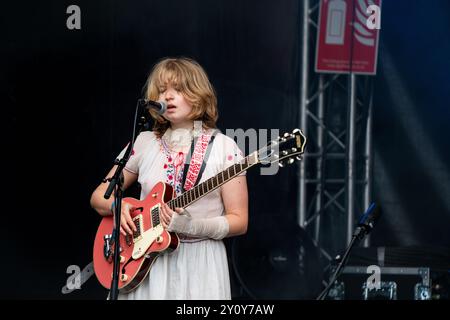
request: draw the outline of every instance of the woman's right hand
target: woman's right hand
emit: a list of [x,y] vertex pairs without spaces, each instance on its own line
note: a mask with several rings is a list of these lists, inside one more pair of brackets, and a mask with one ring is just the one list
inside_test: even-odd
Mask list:
[[[137,229],[131,217],[131,212],[136,209],[135,208],[134,206],[128,203],[124,202],[122,202],[121,209],[121,216],[120,231],[123,236],[126,236],[127,234],[132,235]],[[115,214],[115,211],[112,213]],[[115,220],[114,218],[114,222],[115,224]]]

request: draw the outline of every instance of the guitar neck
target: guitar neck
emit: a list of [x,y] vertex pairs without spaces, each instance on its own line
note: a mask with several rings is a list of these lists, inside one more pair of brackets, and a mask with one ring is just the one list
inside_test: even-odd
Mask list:
[[190,205],[194,202],[198,200],[202,197],[216,189],[227,182],[240,174],[249,168],[258,163],[258,157],[256,151],[245,158],[240,162],[229,167],[215,176],[210,178],[203,182],[195,186],[189,190],[185,192],[179,196],[167,202],[167,205],[173,210],[178,207],[179,208],[184,208]]

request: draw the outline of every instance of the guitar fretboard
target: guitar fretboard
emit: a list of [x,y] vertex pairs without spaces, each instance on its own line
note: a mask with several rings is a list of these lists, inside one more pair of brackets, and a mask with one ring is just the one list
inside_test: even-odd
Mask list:
[[190,189],[179,196],[167,202],[168,206],[173,210],[177,207],[184,208],[188,206],[200,198],[219,187],[230,180],[237,176],[244,171],[258,162],[257,157],[257,153],[255,152],[245,158],[239,163],[233,165],[229,167],[215,176],[210,178],[199,184]]

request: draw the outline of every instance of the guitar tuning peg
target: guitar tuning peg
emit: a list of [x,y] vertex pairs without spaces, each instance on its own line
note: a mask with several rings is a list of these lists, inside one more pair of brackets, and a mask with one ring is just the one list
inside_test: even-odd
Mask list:
[[289,133],[285,133],[284,136],[286,138],[290,136],[290,134]]
[[298,149],[294,147],[290,149],[292,150],[291,151],[295,153],[297,150]]
[[295,160],[292,158],[291,157],[288,161],[288,164],[290,164],[294,163]]
[[284,166],[283,162],[279,162],[279,164],[278,162],[279,166],[283,168],[285,165]]
[[289,153],[285,150],[283,150],[282,153],[282,155],[286,155]]
[[296,160],[302,161],[301,160],[304,158],[301,156],[296,156]]
[[279,140],[282,142],[286,142],[286,137],[285,139],[284,137]]

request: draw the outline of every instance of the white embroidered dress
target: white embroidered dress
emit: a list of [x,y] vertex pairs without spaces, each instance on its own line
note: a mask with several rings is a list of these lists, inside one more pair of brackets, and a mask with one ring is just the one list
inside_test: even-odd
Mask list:
[[[223,241],[210,239],[206,239],[201,241],[181,242],[179,248],[170,254],[161,255],[152,266],[149,275],[137,289],[127,294],[119,294],[119,299],[139,300],[144,299],[159,300],[163,299],[180,300],[196,299],[201,300],[226,300],[231,299],[229,272],[226,251]],[[169,161],[175,161],[175,159],[169,159],[164,150],[162,140],[157,138],[153,132],[142,132],[136,139],[133,152],[125,169],[138,175],[138,181],[141,186],[141,199],[145,198],[155,184],[160,181],[168,182],[173,180],[171,172],[167,170]],[[234,140],[221,133],[217,133],[204,171],[200,183],[211,177],[244,158],[242,154]],[[220,187],[186,208],[194,219],[220,216],[225,213],[221,195]],[[126,147],[119,156],[120,157],[124,154]]]

